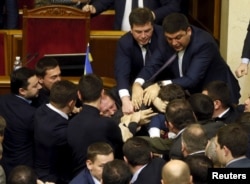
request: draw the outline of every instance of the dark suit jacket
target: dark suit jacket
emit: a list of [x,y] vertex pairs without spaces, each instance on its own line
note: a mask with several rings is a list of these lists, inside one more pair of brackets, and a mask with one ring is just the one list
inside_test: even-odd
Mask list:
[[[210,82],[215,80],[219,80],[223,81],[227,83],[231,92],[232,103],[238,104],[240,96],[240,87],[237,80],[232,73],[229,67],[221,56],[217,45],[213,37],[207,32],[203,30],[193,26],[191,26],[192,30],[192,34],[190,40],[190,42],[185,51],[183,58],[182,65],[183,77],[180,77],[179,69],[178,64],[178,58],[167,67],[167,71],[166,75],[170,76],[171,81],[181,86],[192,94],[193,93],[202,92],[203,86]],[[166,43],[165,48],[160,48],[153,54],[151,58],[154,62],[151,62],[151,65],[144,67],[138,76],[146,80],[150,78],[172,55],[175,51]]]
[[[165,16],[171,13],[180,11],[180,4],[181,0],[143,0],[144,6],[152,10],[155,14],[156,18],[155,22],[160,25],[161,25],[162,22]],[[115,14],[115,18],[114,29],[119,30],[121,29],[121,26],[124,13],[126,0],[100,0],[92,3],[94,7],[95,7],[97,12],[96,13],[98,14],[108,9],[112,6],[113,6],[116,13]]]
[[84,168],[80,173],[71,180],[69,184],[95,184],[91,175],[88,169],[89,168]]
[[91,144],[95,142],[102,141],[109,143],[115,150],[115,154],[122,154],[122,147],[123,143],[122,139],[121,132],[117,124],[110,118],[100,116],[100,111],[94,107],[87,105],[83,105],[83,110],[78,114],[70,120],[67,133],[68,142],[72,150],[73,156],[73,165],[75,173],[79,172],[81,170],[85,167],[86,156],[87,152],[87,147]]
[[178,159],[183,160],[184,157],[181,150],[182,149],[181,140],[181,134],[183,133],[179,134],[177,137],[176,136],[173,140],[172,146],[170,148],[169,155],[169,159]]
[[[126,89],[130,90],[130,88],[136,77],[141,70],[144,66],[144,63],[141,48],[133,37],[131,33],[132,32],[128,32],[119,39],[116,51],[115,66],[115,77],[117,82],[117,86],[118,90],[122,89]],[[163,27],[155,25],[151,40],[149,47],[150,53],[153,53],[157,48],[157,47],[163,45],[160,43],[165,42],[165,40],[162,28]]]
[[220,118],[221,120],[222,121],[227,124],[230,123],[231,123],[235,122],[242,112],[240,112],[236,109],[238,108],[234,108],[233,106],[231,107],[230,107],[229,111],[226,113]]
[[247,29],[247,33],[245,38],[244,43],[242,54],[242,58],[246,58],[250,59],[250,21]]
[[248,158],[244,158],[242,159],[241,159],[237,161],[235,161],[226,166],[226,168],[250,168],[250,159]]
[[163,165],[164,167],[165,162],[166,161],[160,158],[155,158],[151,160],[146,167],[143,168],[139,174],[137,180],[132,184],[160,184],[161,182],[161,172]]
[[215,136],[217,132],[220,127],[225,126],[224,122],[220,121],[216,121],[211,119],[212,120],[208,120],[198,121],[200,125],[201,124],[203,129],[204,129],[208,139],[210,139]]
[[33,166],[33,116],[36,109],[33,107],[26,101],[12,94],[7,95],[0,97],[0,115],[2,115],[6,121],[7,126],[6,126],[4,135],[3,146],[3,152],[2,165],[6,173],[7,178],[11,169],[18,165],[24,165]]
[[71,156],[69,147],[67,143],[67,134],[68,120],[63,117],[58,113],[49,108],[45,103],[44,105],[37,109],[34,118],[34,130],[35,152],[34,167],[37,174],[40,179],[44,181],[49,181],[59,183],[63,182],[59,180],[69,181],[70,177],[69,172],[70,174],[70,167],[71,163],[70,160]]

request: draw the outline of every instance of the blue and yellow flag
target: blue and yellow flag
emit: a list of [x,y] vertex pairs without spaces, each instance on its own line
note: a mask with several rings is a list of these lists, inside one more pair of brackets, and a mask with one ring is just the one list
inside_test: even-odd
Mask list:
[[84,75],[90,74],[93,73],[92,67],[90,61],[92,61],[91,55],[89,51],[89,43],[88,43],[86,51],[85,63],[84,70]]

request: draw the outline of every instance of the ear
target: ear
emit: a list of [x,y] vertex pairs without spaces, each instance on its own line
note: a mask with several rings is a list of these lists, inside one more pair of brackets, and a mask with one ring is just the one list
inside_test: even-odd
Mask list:
[[165,184],[162,178],[161,180],[161,184]]
[[190,177],[190,182],[188,183],[193,184],[193,178],[191,174]]
[[227,156],[232,153],[231,152],[227,147],[227,146],[224,145],[223,148],[225,157],[226,156]]
[[38,82],[41,84],[45,83],[44,82],[44,78],[42,77],[37,76],[38,78]]
[[81,101],[82,101],[82,97],[80,91],[78,89],[77,94],[77,95],[80,100]]
[[123,157],[124,160],[128,165],[128,161],[126,157],[124,155]]
[[19,93],[21,96],[25,96],[26,92],[27,91],[23,88],[19,88]]
[[214,100],[214,109],[216,110],[220,108],[221,106],[221,101],[219,100]]
[[187,29],[187,33],[190,37],[192,33],[192,31],[191,27],[188,27]]
[[93,162],[90,160],[86,160],[86,164],[87,168],[91,171],[92,170]]

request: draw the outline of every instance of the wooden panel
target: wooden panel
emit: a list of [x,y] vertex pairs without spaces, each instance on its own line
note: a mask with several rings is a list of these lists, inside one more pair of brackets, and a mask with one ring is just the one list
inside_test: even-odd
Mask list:
[[94,72],[95,73],[100,76],[105,77],[114,78],[114,63],[116,48],[117,43],[118,39],[126,32],[120,31],[91,31],[90,34],[90,51],[92,55],[93,59],[92,65]]

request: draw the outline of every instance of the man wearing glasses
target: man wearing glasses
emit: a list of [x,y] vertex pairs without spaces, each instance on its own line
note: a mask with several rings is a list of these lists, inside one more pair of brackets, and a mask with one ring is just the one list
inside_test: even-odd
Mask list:
[[[231,102],[237,104],[240,97],[240,88],[237,80],[232,73],[229,67],[221,56],[217,44],[212,36],[207,32],[194,26],[190,25],[187,19],[183,14],[177,13],[173,13],[165,17],[163,24],[164,35],[166,39],[166,45],[164,48],[160,48],[152,55],[150,65],[144,67],[137,77],[133,85],[132,92],[132,102],[135,108],[139,108],[141,104],[150,105],[151,103],[157,96],[161,86],[164,86],[168,84],[173,83],[180,85],[189,94],[200,92],[202,91],[202,87],[208,83],[215,80],[220,80],[227,83],[231,92]],[[164,73],[159,73],[166,76],[165,80],[161,81],[154,81],[155,73],[161,69],[164,64],[168,64],[165,67]],[[142,85],[149,80],[155,82],[144,90]],[[171,62],[169,62],[169,58],[172,58]]]

